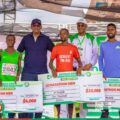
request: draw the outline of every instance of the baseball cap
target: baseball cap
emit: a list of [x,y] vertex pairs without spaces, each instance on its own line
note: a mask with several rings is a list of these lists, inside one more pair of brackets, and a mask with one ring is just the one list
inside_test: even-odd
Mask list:
[[87,24],[87,21],[84,19],[80,19],[77,21],[77,25],[78,23],[82,23]]
[[37,23],[37,24],[41,25],[41,20],[36,18],[37,19],[33,19],[31,23],[31,25],[33,25]]

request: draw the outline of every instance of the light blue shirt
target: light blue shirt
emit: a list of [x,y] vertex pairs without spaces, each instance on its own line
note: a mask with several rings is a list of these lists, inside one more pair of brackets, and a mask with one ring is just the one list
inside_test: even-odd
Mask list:
[[99,63],[99,68],[103,73],[104,76],[110,78],[120,78],[120,42],[118,41],[114,42],[110,42],[108,41],[103,43],[102,43],[100,47]]

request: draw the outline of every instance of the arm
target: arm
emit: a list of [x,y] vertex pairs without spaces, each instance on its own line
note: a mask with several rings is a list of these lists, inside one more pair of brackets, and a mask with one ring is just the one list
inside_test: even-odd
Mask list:
[[104,54],[102,44],[100,46],[100,52],[98,62],[99,66],[99,70],[102,71],[104,79],[106,80],[106,77],[104,75]]
[[17,82],[19,79],[19,78],[21,71],[21,64],[22,54],[20,52],[18,60],[18,69],[16,79]]
[[82,67],[82,63],[80,59],[80,58],[75,59],[77,60],[78,64],[77,75],[80,76],[81,75]]
[[49,37],[48,39],[48,44],[47,48],[49,51],[53,51],[52,50],[54,46],[54,45],[51,39]]
[[52,75],[53,77],[57,77],[57,73],[55,69],[54,70],[53,61],[55,60],[51,59],[50,58],[49,66],[52,72]]
[[82,65],[81,58],[80,60],[80,55],[78,51],[77,47],[75,47],[74,52],[74,58],[77,60],[78,64],[78,68],[76,72],[77,72],[77,75],[81,75]]
[[84,71],[89,71],[92,67],[93,66],[97,63],[98,55],[98,48],[97,44],[96,39],[94,39],[92,49],[92,58],[90,63],[85,65],[83,68]]
[[17,49],[20,53],[24,51],[25,49],[25,38],[24,36],[20,43]]
[[51,70],[52,74],[53,77],[57,77],[57,73],[55,69],[54,68],[53,64],[54,58],[55,60],[57,56],[56,51],[56,47],[54,47],[51,53],[51,58],[50,59],[49,66]]
[[99,66],[99,70],[103,72],[104,64],[103,60],[104,58],[104,54],[102,44],[100,46],[100,50],[98,62]]
[[92,50],[92,56],[91,63],[89,63],[93,66],[97,63],[98,55],[98,46],[95,38],[94,40]]

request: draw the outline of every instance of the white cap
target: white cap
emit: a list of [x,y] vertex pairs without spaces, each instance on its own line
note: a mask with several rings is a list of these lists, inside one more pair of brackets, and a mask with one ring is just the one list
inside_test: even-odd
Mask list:
[[87,23],[86,19],[82,19],[82,18],[78,20],[77,23],[82,23],[87,24]]

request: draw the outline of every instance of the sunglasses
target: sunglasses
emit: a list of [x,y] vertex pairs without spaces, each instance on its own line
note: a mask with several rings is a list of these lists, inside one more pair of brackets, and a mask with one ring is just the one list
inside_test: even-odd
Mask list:
[[85,24],[77,24],[78,27],[85,27]]

